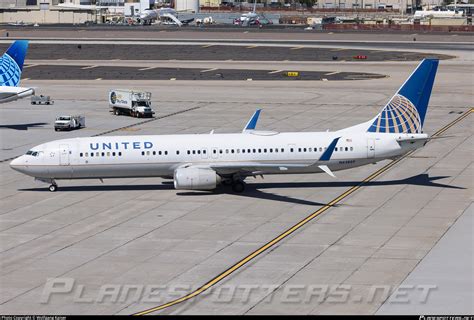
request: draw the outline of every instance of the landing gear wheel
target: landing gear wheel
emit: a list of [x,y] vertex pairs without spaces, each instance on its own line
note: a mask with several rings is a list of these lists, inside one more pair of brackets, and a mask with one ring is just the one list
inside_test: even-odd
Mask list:
[[232,190],[237,193],[242,193],[245,189],[245,185],[243,181],[234,181],[232,185]]
[[51,184],[49,187],[49,191],[52,192],[53,192],[57,191],[58,187],[56,184]]

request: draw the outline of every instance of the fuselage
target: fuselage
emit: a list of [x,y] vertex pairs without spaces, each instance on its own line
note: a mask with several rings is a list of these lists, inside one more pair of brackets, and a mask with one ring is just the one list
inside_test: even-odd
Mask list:
[[[301,164],[305,166],[291,167],[283,171],[272,168],[261,170],[256,174],[305,173],[322,172],[318,165],[323,163],[335,171],[351,168],[399,156],[411,150],[422,146],[428,137],[424,134],[395,134],[327,132],[284,133],[256,131],[250,133],[228,134],[203,134],[97,137],[57,140],[34,147],[26,154],[11,162],[12,168],[25,174],[41,179],[75,179],[98,178],[151,177],[172,177],[175,169],[189,165],[195,166],[216,164],[229,165],[242,163],[277,164]],[[340,137],[330,160],[322,162],[318,160],[331,142],[336,137]],[[403,137],[422,138],[414,142],[401,143],[396,140]],[[233,174],[232,169],[220,171],[220,175]]]

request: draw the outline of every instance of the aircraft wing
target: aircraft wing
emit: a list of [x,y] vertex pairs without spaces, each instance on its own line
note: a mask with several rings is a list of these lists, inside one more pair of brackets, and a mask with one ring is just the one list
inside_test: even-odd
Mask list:
[[263,172],[270,171],[285,171],[291,168],[302,168],[310,166],[311,164],[285,163],[270,163],[248,162],[238,162],[228,163],[224,162],[222,163],[211,163],[208,167],[214,170],[219,174],[230,174],[239,173],[247,175],[259,174]]
[[194,18],[190,18],[190,19],[181,20],[181,22],[183,25],[187,25],[195,20],[194,19]]

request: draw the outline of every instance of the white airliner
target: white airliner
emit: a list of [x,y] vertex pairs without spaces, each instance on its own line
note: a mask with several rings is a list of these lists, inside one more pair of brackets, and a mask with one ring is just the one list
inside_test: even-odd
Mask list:
[[423,146],[429,139],[427,134],[421,133],[438,65],[438,60],[424,59],[376,117],[364,123],[333,132],[303,132],[283,133],[255,130],[260,110],[255,113],[241,134],[205,134],[95,137],[58,140],[36,146],[9,164],[13,169],[51,184],[48,190],[57,191],[56,179],[92,179],[138,177],[156,177],[173,178],[175,189],[198,190],[213,190],[221,183],[230,183],[235,192],[242,192],[245,186],[244,182],[245,177],[271,174],[310,173],[324,172],[334,177],[333,171],[352,168],[386,159],[391,159]]
[[28,47],[28,41],[24,40],[17,40],[9,47],[5,54],[0,57],[0,103],[12,101],[29,96],[34,94],[34,89],[30,88],[18,87],[19,84],[24,61]]

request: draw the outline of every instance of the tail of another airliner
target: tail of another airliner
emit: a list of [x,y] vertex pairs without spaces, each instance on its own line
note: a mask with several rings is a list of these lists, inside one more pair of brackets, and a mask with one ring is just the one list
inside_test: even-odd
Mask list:
[[19,85],[24,62],[28,47],[28,41],[24,40],[17,40],[9,47],[5,54],[0,57],[0,86],[8,86],[15,87]]
[[438,66],[439,60],[435,59],[424,59],[377,116],[369,122],[370,126],[368,127],[367,132],[382,133],[422,133],[422,130],[434,81]]

